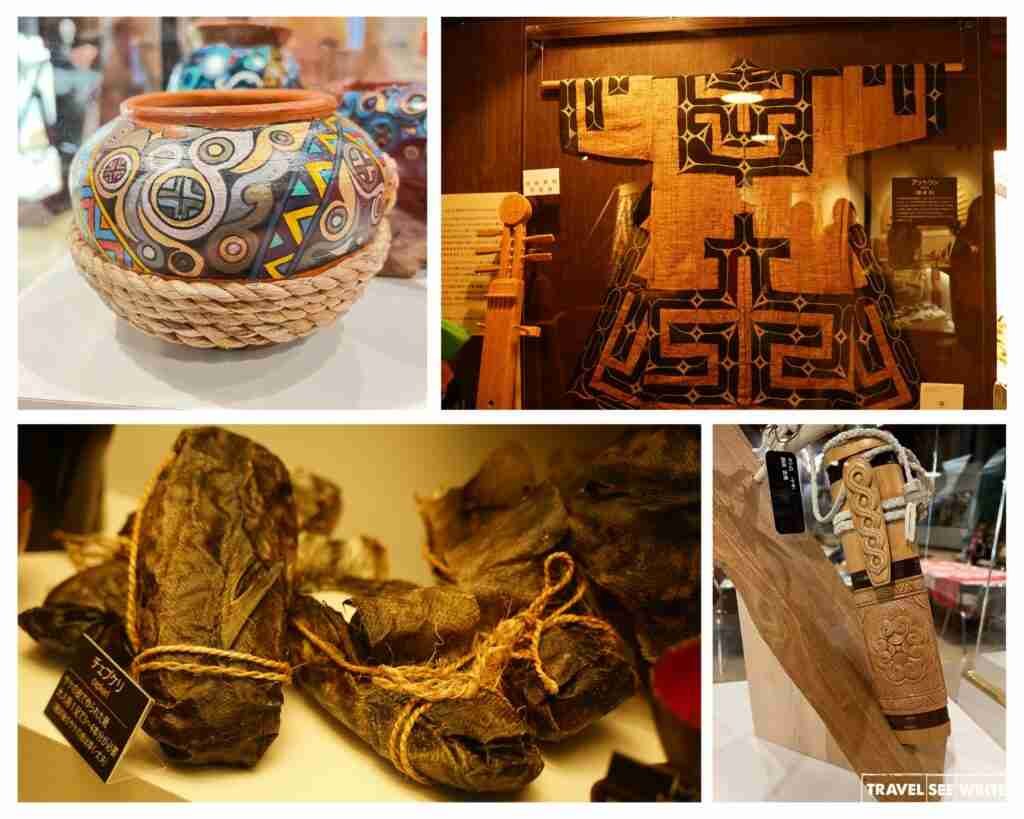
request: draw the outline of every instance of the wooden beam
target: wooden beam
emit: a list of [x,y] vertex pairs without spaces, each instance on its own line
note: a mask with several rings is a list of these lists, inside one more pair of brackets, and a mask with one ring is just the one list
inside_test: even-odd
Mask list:
[[[560,85],[560,80],[541,80],[541,93],[545,95],[556,93]],[[965,66],[963,62],[945,62],[945,68],[947,73],[960,73],[965,72]]]
[[676,34],[700,36],[722,31],[774,29],[790,29],[803,27],[849,25],[869,26],[902,24],[916,27],[942,25],[958,22],[960,18],[865,18],[731,17],[624,17],[619,18],[589,19],[531,24],[525,28],[527,41],[544,42],[564,40],[666,34]]

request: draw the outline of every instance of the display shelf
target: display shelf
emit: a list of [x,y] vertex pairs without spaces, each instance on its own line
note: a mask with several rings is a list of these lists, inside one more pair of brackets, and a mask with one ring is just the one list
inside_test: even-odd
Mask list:
[[[461,793],[422,786],[406,778],[302,693],[290,688],[286,692],[279,736],[254,770],[170,767],[160,756],[155,742],[140,732],[108,786],[101,783],[42,714],[63,667],[43,653],[27,634],[18,630],[19,799],[24,800],[100,800],[269,801],[292,800],[327,801],[423,801],[466,798]],[[525,801],[587,801],[592,784],[603,777],[613,750],[622,751],[643,762],[654,763],[665,761],[647,702],[638,695],[578,736],[559,744],[542,747],[546,767],[537,780],[513,797]],[[74,571],[65,553],[25,554],[18,559],[19,611],[40,604],[48,591]]]
[[202,350],[169,344],[147,336],[115,316],[100,300],[75,269],[69,253],[53,270],[39,277],[19,295],[19,405],[23,408],[69,407],[98,408],[154,408],[169,409],[211,407],[258,409],[417,409],[427,407],[426,345],[427,281],[424,272],[408,280],[376,278],[348,314],[334,324],[296,342],[246,350]]
[[[854,772],[799,753],[755,736],[750,701],[749,682],[716,683],[713,687],[713,744],[714,800],[719,801],[859,801],[861,797],[860,780]],[[990,774],[1004,775],[1006,770],[1006,752],[989,736],[955,703],[948,703],[952,732],[947,746],[946,775]]]

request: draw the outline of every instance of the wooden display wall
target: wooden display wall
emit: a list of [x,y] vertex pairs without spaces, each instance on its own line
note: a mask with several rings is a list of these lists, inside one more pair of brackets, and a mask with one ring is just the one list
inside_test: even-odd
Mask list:
[[569,408],[566,391],[607,286],[609,212],[591,234],[614,186],[631,181],[647,183],[652,169],[646,162],[588,159],[562,152],[559,138],[557,94],[541,94],[541,80],[607,75],[696,73],[725,68],[741,56],[765,66],[808,67],[842,64],[910,63],[943,61],[964,63],[964,70],[947,77],[948,129],[934,141],[956,146],[979,146],[986,216],[986,277],[976,285],[983,290],[986,320],[979,328],[973,354],[952,335],[916,332],[909,335],[924,381],[964,382],[967,408],[990,408],[995,377],[995,283],[992,151],[1005,141],[1005,54],[992,45],[1005,42],[1005,21],[937,19],[870,21],[702,19],[665,21],[662,32],[650,21],[444,20],[442,34],[442,194],[521,190],[523,168],[560,168],[561,195],[540,200],[530,232],[552,232],[558,236],[554,261],[537,270],[528,292],[526,320],[543,328],[543,338],[526,342],[524,356],[524,407]]

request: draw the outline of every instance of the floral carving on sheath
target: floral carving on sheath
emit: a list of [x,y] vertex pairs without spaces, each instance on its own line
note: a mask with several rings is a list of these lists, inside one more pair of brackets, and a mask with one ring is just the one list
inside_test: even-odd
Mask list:
[[877,633],[868,640],[872,662],[888,681],[896,685],[920,682],[929,670],[929,656],[927,635],[921,623],[916,622],[912,612],[901,605],[878,623]]

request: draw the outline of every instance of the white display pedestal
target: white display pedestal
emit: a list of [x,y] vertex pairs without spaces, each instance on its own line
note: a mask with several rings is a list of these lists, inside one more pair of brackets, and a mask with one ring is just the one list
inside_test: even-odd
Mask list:
[[347,315],[305,339],[282,345],[238,351],[202,350],[171,344],[145,335],[111,312],[76,271],[69,253],[55,270],[42,275],[19,294],[19,405],[23,408],[149,408],[172,409],[209,407],[263,409],[415,409],[427,407],[427,282],[424,273],[410,279],[375,278]]
[[[805,755],[759,738],[754,734],[749,685],[746,681],[713,685],[713,772],[715,801],[858,801],[862,798],[859,777],[852,771]],[[1006,753],[952,700],[948,704],[952,731],[947,747],[945,775],[989,774],[1006,775]]]
[[[19,629],[18,642],[19,798],[23,800],[93,800],[279,801],[284,800],[389,802],[459,798],[459,792],[426,787],[409,780],[305,695],[291,688],[286,690],[280,734],[258,765],[252,770],[225,768],[190,769],[169,766],[161,759],[156,743],[141,731],[115,773],[113,785],[103,785],[42,713],[63,669],[60,664],[44,654],[31,638]],[[604,777],[612,752],[617,749],[647,764],[665,761],[647,701],[636,696],[596,724],[561,744],[541,746],[546,765],[539,778],[512,798],[533,801],[588,801],[592,783]],[[19,557],[18,611],[40,604],[50,589],[75,571],[65,553],[32,553]]]
[[974,679],[966,675],[959,681],[958,702],[963,709],[989,733],[1001,748],[1006,748],[1006,733],[1007,709],[982,688],[975,680],[984,681],[1006,692],[1006,667],[1007,656],[1005,651],[999,652],[983,652],[975,657]]

